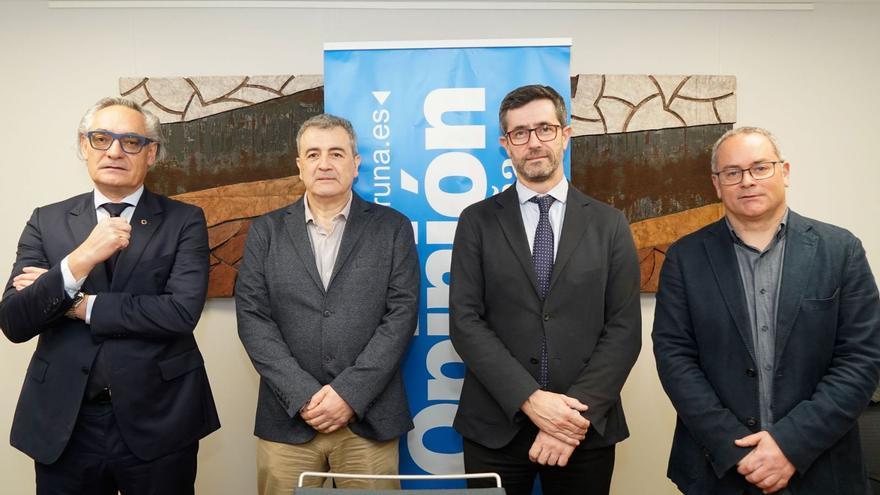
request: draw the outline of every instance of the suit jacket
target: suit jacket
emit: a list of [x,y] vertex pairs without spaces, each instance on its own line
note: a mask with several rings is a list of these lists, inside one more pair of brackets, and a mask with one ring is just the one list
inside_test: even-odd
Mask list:
[[[136,456],[146,461],[181,449],[220,427],[200,352],[192,333],[205,303],[209,265],[206,224],[202,209],[144,191],[131,219],[131,244],[120,253],[111,285],[101,263],[86,278],[81,290],[97,296],[91,313],[91,325],[63,316],[73,302],[65,290],[59,262],[86,239],[97,223],[92,192],[35,209],[19,240],[17,257],[0,306],[0,327],[12,342],[23,342],[38,336],[37,347],[29,364],[12,425],[11,444],[41,463],[50,464],[61,455],[73,430],[94,358],[101,344],[111,380],[113,412],[125,442]],[[49,269],[32,284],[18,293],[11,281],[26,265]]]
[[790,213],[788,224],[777,314],[775,370],[772,408],[777,421],[771,425],[760,425],[758,382],[754,348],[746,301],[731,235],[724,219],[679,240],[669,248],[661,274],[653,332],[654,348],[660,379],[678,414],[667,475],[687,494],[738,494],[749,484],[733,468],[750,449],[736,447],[733,440],[766,429],[798,471],[790,481],[791,494],[868,494],[856,420],[877,385],[880,360],[880,304],[876,285],[859,240],[846,230]]
[[581,193],[570,185],[560,239],[548,293],[541,301],[515,186],[469,207],[461,214],[455,236],[451,267],[450,294],[450,337],[466,368],[459,407],[453,425],[466,438],[493,449],[506,445],[529,420],[519,408],[539,386],[537,381],[542,334],[546,335],[549,364],[549,390],[573,397],[590,406],[585,416],[592,422],[582,448],[612,445],[629,436],[619,394],[641,347],[638,259],[628,224],[621,212]]
[[297,444],[309,441],[317,433],[299,416],[299,411],[324,384],[330,384],[355,412],[356,418],[349,428],[359,436],[382,441],[396,438],[413,427],[399,366],[417,322],[420,275],[411,222],[393,209],[366,202],[354,195],[330,282],[326,291],[318,273],[305,220],[303,199],[256,219],[250,228],[236,286],[236,307],[240,337],[260,377],[255,433],[258,437],[272,441]]

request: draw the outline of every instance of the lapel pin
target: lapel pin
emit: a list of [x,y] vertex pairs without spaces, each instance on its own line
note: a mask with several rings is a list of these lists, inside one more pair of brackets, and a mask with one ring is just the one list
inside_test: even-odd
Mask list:
[[141,219],[140,221],[141,225],[147,225],[148,223],[149,222],[145,219]]

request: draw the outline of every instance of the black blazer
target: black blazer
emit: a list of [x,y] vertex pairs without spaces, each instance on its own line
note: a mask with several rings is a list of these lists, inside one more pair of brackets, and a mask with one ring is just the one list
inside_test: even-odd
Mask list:
[[585,415],[592,423],[582,448],[609,446],[629,436],[620,400],[620,391],[639,353],[641,342],[641,318],[639,298],[639,266],[628,222],[620,211],[585,195],[570,185],[562,230],[548,294],[543,302],[540,297],[515,187],[466,208],[459,218],[452,255],[450,287],[450,338],[467,368],[454,428],[465,437],[493,449],[506,445],[529,420],[519,408],[539,386],[537,382],[541,336],[546,334],[549,360],[550,390],[571,396],[590,406]]
[[758,381],[747,306],[731,235],[724,219],[679,240],[668,251],[660,280],[653,331],[654,349],[660,379],[678,414],[668,472],[669,477],[687,494],[740,494],[748,484],[734,466],[750,449],[736,447],[733,440],[766,429],[798,471],[789,482],[792,494],[868,494],[856,421],[877,385],[880,360],[880,302],[877,288],[859,240],[846,230],[790,213],[789,217],[778,306],[773,411],[777,419],[774,425],[760,425]]
[[[112,287],[102,264],[95,268],[84,282],[83,292],[97,295],[89,324],[63,316],[72,303],[63,286],[60,261],[86,239],[97,223],[92,192],[35,209],[20,238],[16,260],[0,305],[0,327],[12,342],[24,342],[38,335],[38,343],[27,371],[12,425],[11,444],[41,463],[50,464],[61,455],[73,430],[94,358],[102,341],[112,383],[112,408],[122,435],[134,455],[147,461],[187,446],[220,427],[201,356],[192,333],[205,303],[209,265],[206,222],[202,209],[144,191],[133,215],[130,245],[119,255]],[[26,265],[49,269],[34,284],[17,293],[11,281]]]

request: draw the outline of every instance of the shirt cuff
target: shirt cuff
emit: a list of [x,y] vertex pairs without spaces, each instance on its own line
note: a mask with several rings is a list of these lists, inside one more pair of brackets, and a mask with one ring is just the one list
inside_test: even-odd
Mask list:
[[86,277],[83,277],[77,280],[74,277],[71,270],[70,271],[68,260],[69,256],[66,256],[60,263],[65,290],[71,298],[79,291],[83,284]]
[[86,324],[90,324],[91,316],[94,303],[98,295],[91,295],[87,298],[86,305],[86,313],[84,321]]

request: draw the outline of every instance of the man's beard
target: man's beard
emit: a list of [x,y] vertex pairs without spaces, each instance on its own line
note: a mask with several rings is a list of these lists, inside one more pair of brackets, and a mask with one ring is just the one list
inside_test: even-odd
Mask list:
[[519,163],[514,162],[514,164],[518,177],[522,178],[531,182],[540,183],[544,182],[552,178],[554,174],[560,165],[559,161],[553,156],[544,156],[544,160],[548,163],[539,167],[529,167],[526,165],[530,158],[526,157]]

